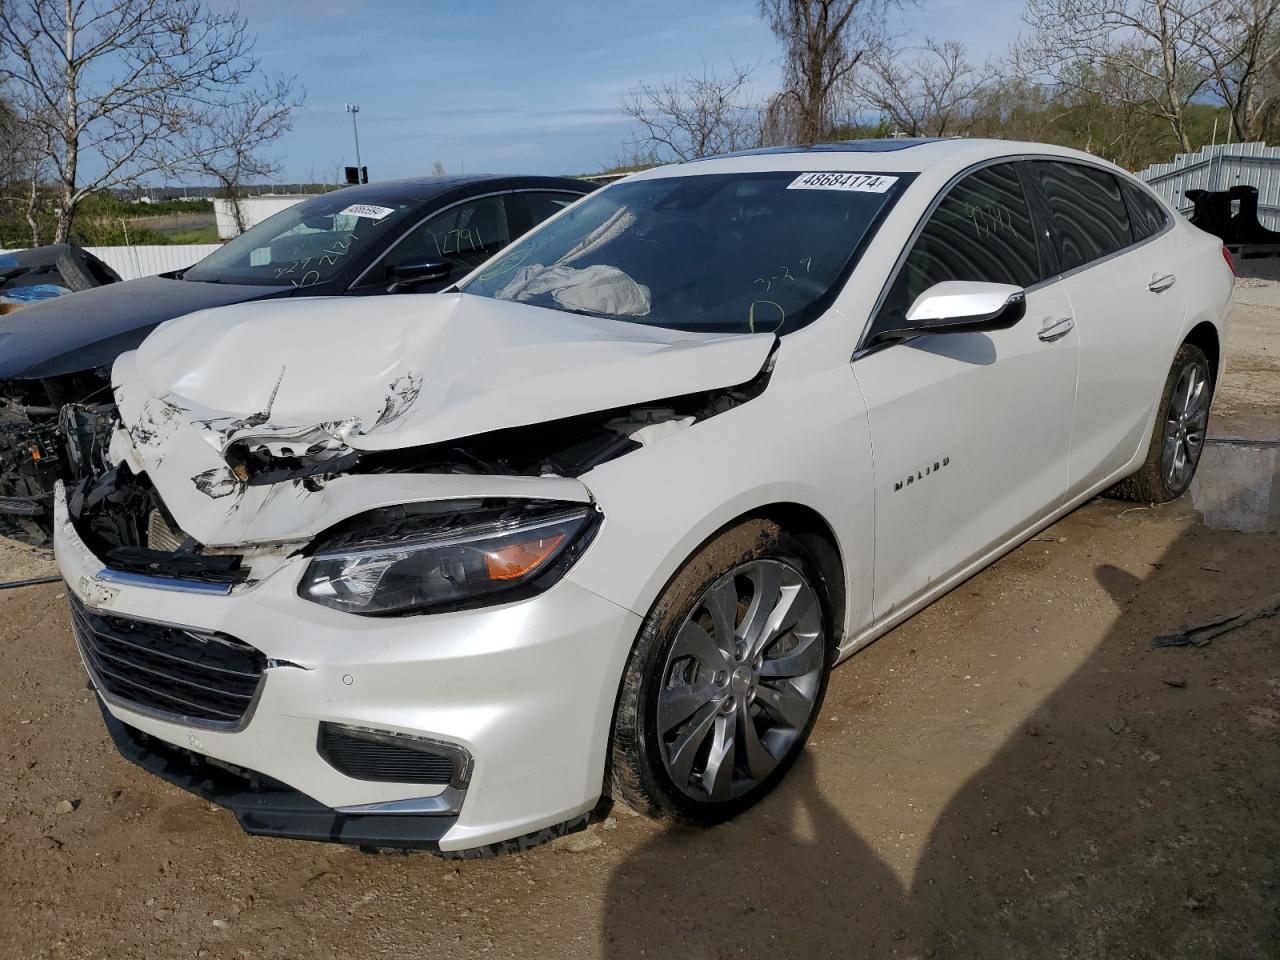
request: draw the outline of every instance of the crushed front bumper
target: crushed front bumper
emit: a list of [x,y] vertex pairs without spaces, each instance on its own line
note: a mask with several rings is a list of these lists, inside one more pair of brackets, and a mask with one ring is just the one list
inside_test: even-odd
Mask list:
[[[235,803],[209,798],[231,808],[250,832],[402,847],[411,833],[425,846],[456,852],[512,839],[564,823],[592,810],[601,795],[615,690],[641,618],[567,579],[530,600],[469,611],[385,619],[360,618],[309,603],[296,595],[306,558],[294,556],[262,580],[225,593],[187,592],[180,581],[115,577],[76,534],[60,488],[55,499],[54,551],[70,592],[91,613],[200,634],[235,638],[262,654],[266,665],[252,701],[239,724],[201,723],[121,697],[98,684],[106,713],[126,727],[151,737],[149,754],[164,744],[274,782],[291,792],[292,827],[272,827],[260,808],[232,788]],[[464,793],[449,786],[357,779],[338,770],[316,748],[322,724],[450,743],[473,759]],[[163,775],[174,756],[162,749]],[[320,830],[318,825],[333,824],[340,815],[341,828]]]

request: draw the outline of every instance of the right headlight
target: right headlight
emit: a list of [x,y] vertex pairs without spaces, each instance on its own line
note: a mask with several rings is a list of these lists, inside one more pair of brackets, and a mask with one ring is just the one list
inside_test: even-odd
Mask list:
[[298,589],[302,598],[339,610],[366,616],[400,615],[510,601],[542,591],[560,579],[588,544],[598,523],[598,513],[591,505],[546,501],[485,500],[436,502],[377,509],[348,520],[319,537]]

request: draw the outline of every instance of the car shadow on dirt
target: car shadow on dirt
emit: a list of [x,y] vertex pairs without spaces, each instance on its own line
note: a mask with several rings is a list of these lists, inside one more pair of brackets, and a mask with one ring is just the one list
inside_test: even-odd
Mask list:
[[[1142,578],[1107,564],[1096,567],[1095,578],[1122,612],[1098,647],[945,805],[906,885],[847,823],[854,799],[824,796],[819,788],[822,755],[805,755],[776,794],[733,823],[708,831],[673,829],[658,835],[612,875],[605,900],[604,951],[609,957],[736,957],[1179,958],[1280,957],[1280,620],[1261,621],[1219,638],[1207,647],[1152,648],[1152,637],[1187,622],[1259,604],[1280,588],[1280,536],[1231,534],[1193,525]],[[1204,557],[1225,555],[1234,557],[1206,576]],[[866,751],[893,751],[893,743],[866,743]],[[856,738],[857,716],[847,718]]]

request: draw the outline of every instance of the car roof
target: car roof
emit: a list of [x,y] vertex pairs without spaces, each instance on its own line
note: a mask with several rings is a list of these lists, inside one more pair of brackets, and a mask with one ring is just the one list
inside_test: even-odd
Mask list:
[[768,147],[666,165],[632,175],[628,180],[720,173],[743,173],[777,171],[819,171],[901,173],[924,173],[932,171],[948,175],[985,160],[1006,157],[1040,156],[1084,160],[1119,171],[1113,164],[1084,152],[1049,144],[991,139],[953,137],[949,138],[894,138],[841,141],[803,146]]
[[485,187],[493,190],[538,188],[564,190],[583,193],[592,191],[596,185],[585,181],[562,177],[530,175],[490,174],[427,176],[387,180],[346,187],[338,191],[355,202],[379,200],[412,200],[423,201],[469,187]]

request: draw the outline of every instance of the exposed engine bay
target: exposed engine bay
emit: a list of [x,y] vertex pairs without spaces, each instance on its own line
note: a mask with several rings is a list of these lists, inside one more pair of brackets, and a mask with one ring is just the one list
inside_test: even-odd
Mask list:
[[37,546],[48,545],[52,529],[52,488],[57,479],[72,484],[107,467],[107,450],[116,412],[106,374],[89,371],[49,379],[0,381],[0,534]]
[[[366,474],[442,474],[576,478],[603,464],[755,398],[764,390],[770,375],[767,369],[743,385],[682,396],[640,406],[595,412],[540,424],[502,429],[450,442],[385,451],[350,451],[336,455],[323,448],[297,455],[247,443],[233,444],[225,453],[232,473],[245,487],[285,484],[318,493],[333,477]],[[210,548],[183,531],[145,473],[136,474],[126,462],[107,465],[97,437],[90,469],[70,488],[68,507],[71,520],[88,547],[114,569],[146,575],[229,584],[258,579],[285,558],[306,548],[305,542],[276,544],[263,548]]]
[[542,423],[501,429],[458,440],[392,450],[333,452],[322,445],[300,456],[276,451],[272,445],[240,442],[230,445],[226,455],[234,473],[248,486],[293,481],[316,484],[320,478],[341,473],[440,473],[578,477],[595,467],[740,404],[758,395],[766,386],[770,373],[763,371],[750,381],[738,386],[656,401],[650,404],[595,412]]

